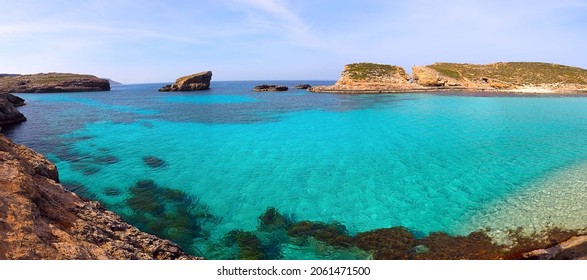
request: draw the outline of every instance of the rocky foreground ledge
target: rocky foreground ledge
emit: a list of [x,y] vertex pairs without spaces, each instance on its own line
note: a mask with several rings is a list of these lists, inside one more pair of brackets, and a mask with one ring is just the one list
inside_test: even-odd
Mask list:
[[84,200],[60,185],[56,166],[41,155],[24,146],[15,144],[0,133],[0,259],[197,259],[188,255],[179,247],[171,242],[143,232],[124,222],[115,213],[105,210],[98,202]]
[[21,75],[9,75],[0,77],[0,92],[11,93],[45,93],[68,92],[103,91],[110,91],[110,84],[108,80],[91,75],[64,73],[39,73],[41,74]]
[[570,94],[574,93],[587,94],[587,70],[575,67],[548,63],[528,62],[501,62],[486,65],[455,63],[437,63],[425,66],[413,66],[411,78],[402,67],[397,66],[369,63],[358,63],[346,65],[340,79],[333,86],[319,86],[311,88],[311,92],[368,93],[432,92],[453,91],[552,94]]

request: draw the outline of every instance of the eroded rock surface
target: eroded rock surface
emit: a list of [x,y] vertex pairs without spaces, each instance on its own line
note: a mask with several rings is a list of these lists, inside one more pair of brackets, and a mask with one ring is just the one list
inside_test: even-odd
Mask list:
[[395,92],[410,91],[419,88],[420,86],[410,82],[410,77],[402,67],[390,65],[370,63],[353,63],[345,66],[340,78],[333,86],[315,86],[308,90],[315,92],[332,92],[355,93],[374,93]]
[[161,92],[178,91],[194,91],[205,90],[209,89],[212,76],[212,71],[205,71],[194,74],[178,78],[175,82],[175,84],[165,86],[158,90]]
[[22,145],[16,145],[0,133],[0,259],[196,259],[186,254],[179,246],[171,242],[143,232],[124,222],[115,213],[105,210],[98,202],[84,200],[60,185],[56,167],[43,156]]
[[534,62],[500,62],[486,65],[459,63],[436,63],[425,66],[413,66],[411,79],[404,69],[397,66],[369,63],[358,63],[346,65],[340,79],[333,86],[316,86],[309,90],[315,92],[368,93],[432,92],[451,91],[547,94],[583,94],[587,93],[587,69],[555,64]]
[[575,67],[548,63],[528,62],[502,62],[484,65],[457,63],[437,63],[426,66],[413,66],[413,79],[415,83],[433,90],[434,88],[461,89],[471,91],[486,91],[532,93],[587,93],[587,70]]

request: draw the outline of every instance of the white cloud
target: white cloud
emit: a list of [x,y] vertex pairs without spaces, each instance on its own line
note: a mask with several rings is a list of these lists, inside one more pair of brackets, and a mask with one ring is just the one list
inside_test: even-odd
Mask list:
[[334,45],[328,44],[324,41],[325,36],[321,36],[293,9],[288,1],[280,0],[234,0],[233,2],[236,8],[244,11],[247,15],[247,19],[246,24],[250,31],[253,32],[264,34],[283,39],[283,43],[311,49],[333,49]]

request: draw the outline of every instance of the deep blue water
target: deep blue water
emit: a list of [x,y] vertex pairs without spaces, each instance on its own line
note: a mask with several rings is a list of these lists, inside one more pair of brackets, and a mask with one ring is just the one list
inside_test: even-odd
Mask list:
[[[156,191],[148,193],[159,198],[133,199],[133,195],[145,193],[137,185],[145,185],[183,191],[190,196],[189,210],[206,217],[197,226],[207,233],[190,238],[188,246],[211,258],[224,258],[231,254],[210,247],[231,230],[255,231],[259,216],[269,207],[274,207],[291,219],[342,223],[351,233],[402,225],[420,236],[439,230],[451,234],[465,234],[481,227],[516,227],[517,217],[489,221],[482,218],[487,213],[501,212],[501,208],[516,207],[518,202],[502,203],[520,194],[539,191],[542,182],[587,162],[587,97],[493,97],[422,94],[394,94],[360,95],[312,93],[294,89],[281,93],[255,93],[250,90],[256,85],[268,82],[213,82],[210,91],[187,93],[157,93],[160,84],[114,86],[111,92],[52,94],[19,94],[29,104],[20,109],[29,121],[4,132],[15,141],[45,154],[57,164],[62,182],[91,198],[100,200],[114,211],[145,227],[150,222],[131,214],[139,210],[132,203],[154,204],[160,202],[164,206],[147,215],[147,219],[182,219],[168,214],[181,207]],[[348,258],[354,252],[318,253],[305,246],[283,243],[280,249],[282,258]],[[146,161],[147,156],[160,160],[151,166]],[[276,82],[292,86],[301,82]],[[573,187],[568,181],[560,188]],[[541,211],[536,206],[526,211]],[[554,222],[537,220],[536,224]]]

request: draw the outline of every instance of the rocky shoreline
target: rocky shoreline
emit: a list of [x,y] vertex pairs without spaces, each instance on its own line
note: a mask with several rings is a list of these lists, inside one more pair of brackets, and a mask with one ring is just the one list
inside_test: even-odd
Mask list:
[[178,246],[171,242],[143,232],[121,220],[119,216],[105,209],[98,202],[85,200],[67,190],[60,184],[56,167],[43,156],[22,145],[17,145],[4,136],[0,134],[0,259],[157,259],[176,259],[193,260],[198,258],[187,254]]
[[346,65],[339,80],[333,86],[318,86],[308,89],[313,92],[348,93],[398,93],[421,92],[479,92],[516,94],[587,94],[587,70],[579,68],[555,64],[524,62],[504,62],[485,65],[450,63],[437,63],[426,66],[413,66],[412,75],[408,75],[404,69],[398,66],[370,63],[357,63]]

